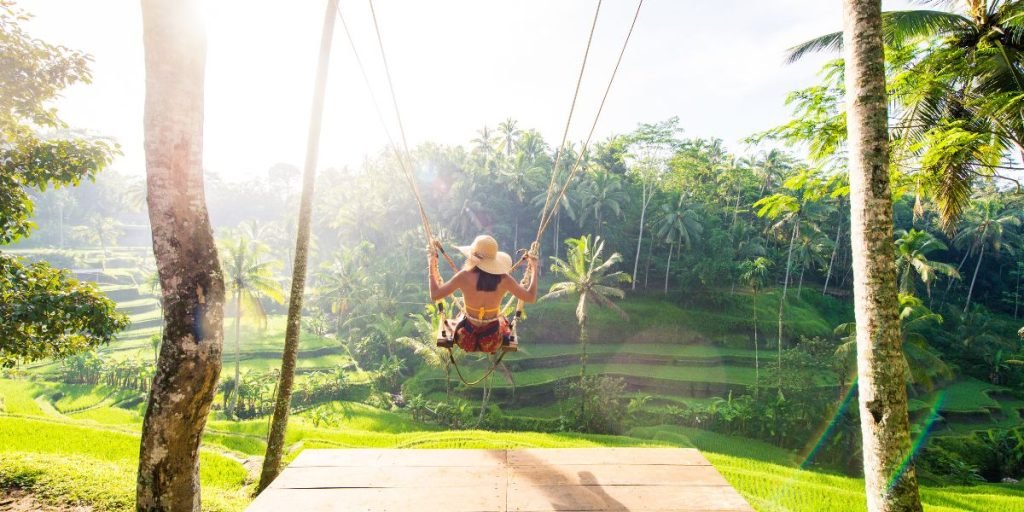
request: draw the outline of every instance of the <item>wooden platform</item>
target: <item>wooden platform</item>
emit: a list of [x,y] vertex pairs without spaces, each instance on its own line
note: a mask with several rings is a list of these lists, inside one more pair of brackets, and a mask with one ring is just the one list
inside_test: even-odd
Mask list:
[[460,450],[306,450],[250,505],[249,512],[309,511],[478,512],[516,511],[521,512],[563,511],[754,511],[696,449],[625,448],[600,448],[592,449]]

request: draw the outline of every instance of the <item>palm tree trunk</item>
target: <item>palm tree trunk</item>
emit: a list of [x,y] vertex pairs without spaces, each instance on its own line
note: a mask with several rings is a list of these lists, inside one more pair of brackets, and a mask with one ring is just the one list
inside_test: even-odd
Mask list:
[[972,280],[968,292],[964,308],[964,313],[967,313],[971,300],[973,291],[980,266],[982,262],[985,250],[985,244],[982,242],[977,263],[975,269],[973,273]]
[[234,321],[235,341],[235,370],[234,375],[235,389],[232,398],[230,413],[237,418],[237,410],[238,394],[237,392],[240,375],[240,328],[241,306],[241,295],[240,290],[236,289],[235,294],[235,317]]
[[851,216],[851,242],[853,257],[859,396],[867,506],[871,512],[918,512],[922,510],[915,470],[912,463],[907,406],[906,369],[901,345],[894,253],[892,249],[893,213],[890,187],[886,89],[882,36],[881,0],[844,0],[844,44],[846,75]]
[[832,273],[833,267],[840,243],[840,239],[842,227],[842,221],[841,216],[838,225],[832,255],[831,255],[822,294],[823,296],[827,294],[828,287]]
[[559,247],[560,245],[559,240],[560,218],[560,210],[556,208],[555,217],[554,238],[553,242],[554,248],[554,257],[557,259],[559,255]]
[[757,308],[758,304],[757,297],[757,290],[756,286],[753,290],[753,336],[755,355],[755,384],[754,388],[755,400],[757,399],[759,388],[759,358],[758,335],[758,313]]
[[1018,319],[1019,306],[1019,302],[1021,283],[1021,277],[1024,272],[1024,265],[1017,263],[1017,280],[1014,297],[1014,319]]
[[798,300],[802,298],[802,286],[805,272],[806,268],[805,262],[802,262],[800,275],[798,281],[798,290],[797,294],[798,296]]
[[668,281],[670,273],[672,255],[674,244],[670,242],[670,249],[667,260],[667,265],[664,284],[664,294],[667,295],[668,293]]
[[[946,290],[944,290],[942,300],[940,301],[940,305],[945,305],[947,297],[955,280],[951,278],[947,282]],[[963,257],[957,268],[957,273],[959,274],[967,260],[969,256],[971,251],[969,250],[965,252]]]
[[786,269],[784,280],[783,290],[780,297],[778,318],[777,359],[778,386],[781,391],[782,385],[782,359],[781,355],[782,349],[783,321],[784,309],[790,278],[790,274],[793,248],[799,227],[800,220],[798,216],[794,220],[794,225],[789,246]]
[[586,369],[588,357],[587,349],[589,335],[586,328],[586,321],[579,323],[579,340],[581,352],[580,353],[580,377],[581,381],[586,375]]
[[136,492],[136,509],[149,511],[200,511],[199,446],[216,390],[221,367],[224,288],[219,260],[205,203],[202,160],[205,41],[194,3],[175,0],[142,0],[142,12],[146,78],[144,121],[148,212],[152,230],[153,250],[162,289],[164,328],[158,365],[152,382],[142,430]]
[[639,228],[639,232],[632,279],[631,289],[636,290],[636,282],[640,252],[643,237],[645,214],[648,203],[647,192],[647,185],[642,183],[642,205]]
[[649,285],[649,277],[652,260],[653,248],[654,244],[652,240],[648,245],[648,255],[645,266],[645,270],[644,289],[648,289]]
[[302,302],[307,271],[307,260],[314,189],[326,82],[337,4],[337,0],[328,0],[324,20],[311,116],[308,134],[295,251],[284,349],[282,359],[281,373],[270,431],[258,489],[263,490],[275,479],[280,470],[291,400],[301,323]]

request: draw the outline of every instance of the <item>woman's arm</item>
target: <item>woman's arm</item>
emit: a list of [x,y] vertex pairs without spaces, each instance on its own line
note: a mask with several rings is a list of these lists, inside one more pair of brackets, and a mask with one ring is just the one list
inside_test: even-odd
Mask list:
[[532,273],[529,287],[525,288],[510,275],[506,275],[506,278],[502,280],[504,291],[510,293],[517,298],[527,303],[536,303],[538,286],[538,276],[536,260],[530,258],[528,272]]
[[464,280],[465,271],[460,271],[447,282],[443,284],[439,284],[440,278],[439,273],[436,273],[436,267],[430,272],[429,283],[429,287],[431,302],[436,302],[450,295],[460,288],[461,281]]

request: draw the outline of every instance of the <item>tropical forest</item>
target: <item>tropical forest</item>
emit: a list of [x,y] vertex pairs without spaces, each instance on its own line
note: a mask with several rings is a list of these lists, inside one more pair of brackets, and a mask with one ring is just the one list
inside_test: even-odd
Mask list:
[[[1024,512],[1024,0],[724,2],[719,6],[665,0],[501,3],[319,0],[299,3],[149,0],[100,3],[0,0],[0,511],[433,510],[423,498],[445,510],[505,510],[475,503],[446,454],[507,453],[507,459],[552,453],[694,453],[718,487],[665,477],[648,499],[596,472],[501,485],[507,510],[685,510],[652,503],[692,488],[711,489],[686,510]],[[375,469],[358,461],[367,453],[429,461],[435,477],[413,483],[415,500],[347,481]],[[696,82],[718,80],[698,63],[734,68],[736,83],[685,101]],[[762,46],[766,62],[716,63],[715,51]],[[686,25],[719,24],[716,40],[686,39]],[[219,70],[226,41],[247,75]],[[488,273],[508,295],[481,306]],[[246,103],[246,116],[223,114],[233,94]],[[319,456],[352,471],[314,470]],[[549,490],[576,480],[584,495]],[[484,349],[490,325],[501,334],[499,345]],[[302,57],[290,53],[288,38],[303,40]]]

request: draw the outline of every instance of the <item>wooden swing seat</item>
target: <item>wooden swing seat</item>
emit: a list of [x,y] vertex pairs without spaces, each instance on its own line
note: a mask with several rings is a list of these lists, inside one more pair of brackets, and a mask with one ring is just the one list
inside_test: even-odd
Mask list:
[[[460,323],[463,321],[461,318],[453,319],[442,318],[437,335],[436,344],[437,347],[450,349],[457,345],[455,341],[456,332]],[[514,319],[507,319],[510,331],[509,334],[504,335],[500,347],[497,349],[503,352],[514,352],[518,351],[518,338]],[[483,352],[483,350],[475,350],[478,352]]]

